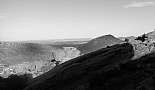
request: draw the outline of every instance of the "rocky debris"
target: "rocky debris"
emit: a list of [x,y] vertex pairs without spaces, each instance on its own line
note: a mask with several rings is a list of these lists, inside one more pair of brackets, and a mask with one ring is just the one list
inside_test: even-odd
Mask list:
[[132,45],[131,45],[127,43],[120,45],[116,45],[106,48],[90,53],[84,55],[68,61],[58,66],[46,73],[35,78],[31,81],[29,82],[29,86],[27,86],[24,90],[67,90],[106,90],[104,86],[105,86],[104,83],[106,79],[106,73],[116,68],[119,69],[119,65],[128,62],[132,57],[134,54]]
[[78,48],[81,52],[81,54],[84,54],[98,50],[102,48],[104,48],[108,46],[113,46],[111,45],[119,44],[123,43],[123,41],[111,35],[106,35],[104,36],[103,36],[90,40],[88,43],[80,45]]

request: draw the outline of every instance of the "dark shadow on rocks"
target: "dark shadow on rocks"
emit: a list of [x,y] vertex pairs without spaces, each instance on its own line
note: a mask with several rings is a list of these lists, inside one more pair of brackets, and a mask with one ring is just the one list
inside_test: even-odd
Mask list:
[[27,82],[32,79],[32,76],[28,74],[23,74],[25,75],[16,76],[18,75],[12,75],[7,78],[4,78],[0,77],[0,90],[21,90],[27,86]]

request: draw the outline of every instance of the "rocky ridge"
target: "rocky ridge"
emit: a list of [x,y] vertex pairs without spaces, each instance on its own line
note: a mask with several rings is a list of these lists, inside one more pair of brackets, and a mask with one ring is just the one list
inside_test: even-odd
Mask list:
[[[145,34],[142,35],[137,37],[127,38],[129,37],[125,38],[124,37],[124,41],[125,41],[133,45],[135,54],[136,55],[132,58],[135,59],[136,59],[148,54],[154,52],[155,50],[155,40],[154,35],[155,37],[155,31]],[[142,39],[144,39],[144,41],[140,39],[144,38]],[[144,35],[146,37],[143,38]]]

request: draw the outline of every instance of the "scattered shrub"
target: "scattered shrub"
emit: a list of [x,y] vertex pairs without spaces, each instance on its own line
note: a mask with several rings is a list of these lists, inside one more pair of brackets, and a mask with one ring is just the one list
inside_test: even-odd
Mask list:
[[127,42],[128,44],[129,40],[128,38],[127,38],[125,38],[125,42]]
[[139,40],[143,42],[148,38],[146,35],[146,34],[141,35],[143,36],[139,36],[134,40]]

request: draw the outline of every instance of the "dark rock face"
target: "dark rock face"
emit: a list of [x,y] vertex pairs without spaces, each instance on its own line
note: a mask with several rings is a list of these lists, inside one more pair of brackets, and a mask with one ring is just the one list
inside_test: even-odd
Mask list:
[[111,46],[117,44],[123,43],[123,41],[111,35],[104,35],[106,36],[102,36],[91,40],[87,43],[80,46],[77,48],[82,52],[80,53],[84,54],[98,50],[102,48],[104,48],[108,46]]
[[[120,65],[120,64],[124,64],[126,63],[134,56],[133,49],[132,45],[126,43],[121,45],[116,45],[106,48],[90,53],[87,54],[76,58],[62,64],[58,66],[46,73],[36,78],[34,78],[24,90],[101,90],[107,88],[109,85],[110,87],[109,82],[111,82],[111,79],[110,77],[113,77],[113,74],[117,76],[118,75],[119,77],[119,73],[122,74],[119,71]],[[108,75],[112,75],[110,76],[108,77]],[[107,80],[109,80],[110,78],[110,81]],[[106,89],[109,90],[111,89]]]

